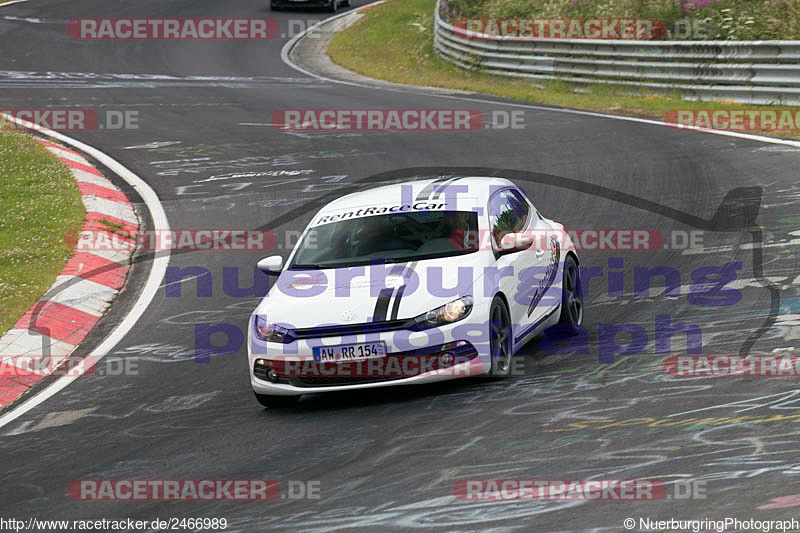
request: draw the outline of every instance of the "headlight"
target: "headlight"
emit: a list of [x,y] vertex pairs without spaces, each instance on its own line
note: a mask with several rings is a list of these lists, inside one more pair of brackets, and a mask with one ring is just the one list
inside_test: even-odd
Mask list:
[[458,321],[468,316],[472,309],[473,305],[473,300],[471,296],[466,296],[450,302],[440,307],[418,316],[414,320],[420,327],[425,328],[437,327]]
[[256,315],[255,319],[254,328],[257,337],[262,340],[270,342],[283,343],[288,343],[292,340],[289,336],[289,330],[282,326],[275,324],[269,323],[264,316]]

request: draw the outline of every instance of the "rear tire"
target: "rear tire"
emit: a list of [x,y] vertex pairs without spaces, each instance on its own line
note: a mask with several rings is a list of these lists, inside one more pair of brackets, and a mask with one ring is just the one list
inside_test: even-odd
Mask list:
[[511,370],[512,352],[511,324],[509,312],[503,300],[497,295],[492,302],[489,315],[490,319],[489,331],[491,366],[491,375],[499,377],[505,377],[509,375]]
[[261,405],[268,408],[275,408],[288,406],[296,404],[299,400],[301,396],[287,396],[265,395],[254,393],[256,398]]
[[568,255],[565,260],[563,269],[562,282],[562,296],[561,311],[559,322],[563,329],[572,333],[577,333],[581,326],[583,319],[584,304],[583,303],[583,288],[581,283],[580,274],[577,264],[573,256]]

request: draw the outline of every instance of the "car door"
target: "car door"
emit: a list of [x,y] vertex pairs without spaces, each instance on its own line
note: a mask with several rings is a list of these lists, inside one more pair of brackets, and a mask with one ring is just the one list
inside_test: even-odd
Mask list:
[[539,215],[536,209],[531,206],[531,232],[538,237],[534,243],[537,260],[536,284],[527,312],[530,323],[537,323],[561,304],[561,279],[559,265],[562,254],[561,245],[563,235],[545,219]]
[[[531,323],[536,307],[531,305],[535,298],[546,263],[549,258],[547,251],[538,248],[533,231],[543,223],[527,200],[513,188],[504,188],[493,193],[488,202],[489,225],[496,258],[497,277],[499,288],[506,296],[509,302],[511,319],[514,326],[515,337]],[[533,246],[526,250],[507,253],[500,249],[501,238],[507,233],[522,233],[533,237]]]

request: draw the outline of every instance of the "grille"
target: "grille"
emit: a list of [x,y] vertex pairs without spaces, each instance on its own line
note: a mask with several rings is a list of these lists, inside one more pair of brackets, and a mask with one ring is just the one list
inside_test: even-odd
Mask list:
[[307,377],[290,378],[290,384],[299,387],[318,387],[335,386],[354,385],[359,384],[392,381],[403,379],[410,376],[386,377],[351,377],[347,376],[335,377],[327,377],[307,376]]
[[[297,387],[315,387],[340,386],[393,381],[414,377],[414,375],[386,376],[325,376],[314,375],[310,376],[296,376],[288,378],[290,384]],[[471,344],[467,343],[463,346],[446,350],[456,356],[456,362],[462,362],[477,356],[477,352]],[[405,356],[436,355],[442,352],[442,346],[434,346],[406,352],[388,354],[387,357],[401,358]],[[432,369],[439,369],[438,360],[434,360]]]
[[291,330],[289,335],[294,339],[298,339],[334,336],[342,336],[362,334],[374,332],[379,332],[413,328],[415,324],[413,320],[392,320],[388,321],[384,321],[354,324],[324,326],[307,328],[302,328]]
[[269,368],[268,366],[258,365],[254,365],[254,373],[255,377],[256,377],[263,380],[267,380],[267,373]]

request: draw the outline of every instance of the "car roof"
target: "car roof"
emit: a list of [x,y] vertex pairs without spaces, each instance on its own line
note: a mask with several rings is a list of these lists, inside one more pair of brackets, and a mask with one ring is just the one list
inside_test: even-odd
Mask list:
[[319,213],[371,205],[424,201],[435,197],[444,199],[448,189],[459,198],[466,197],[475,199],[478,205],[484,204],[492,193],[498,189],[515,185],[510,180],[498,177],[462,176],[442,176],[438,178],[409,181],[387,185],[346,195],[335,200],[325,206]]

